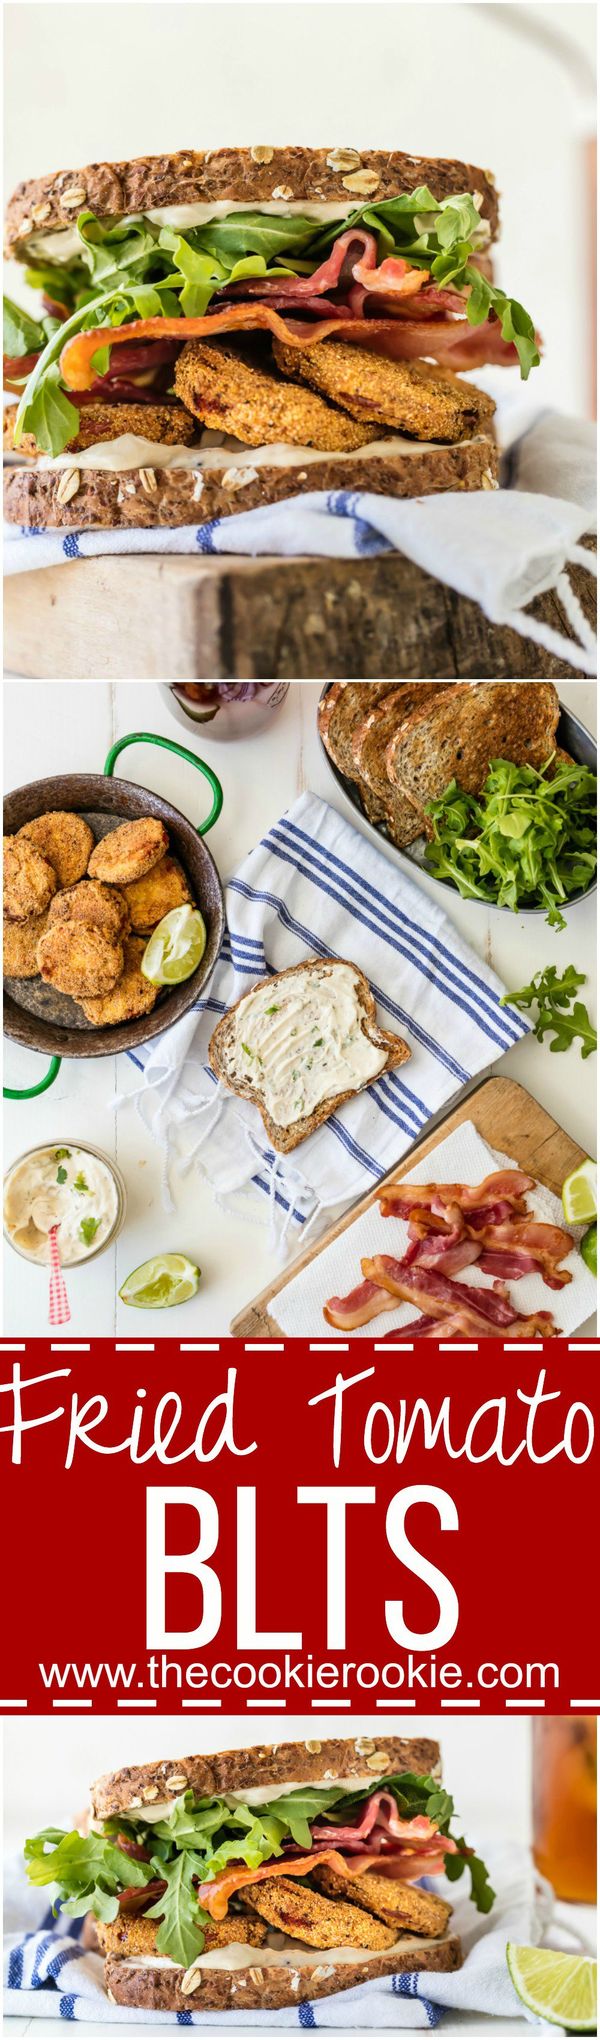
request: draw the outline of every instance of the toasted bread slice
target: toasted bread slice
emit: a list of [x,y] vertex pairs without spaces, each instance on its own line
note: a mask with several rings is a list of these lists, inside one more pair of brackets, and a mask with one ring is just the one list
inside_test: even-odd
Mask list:
[[392,1878],[369,1872],[359,1876],[341,1873],[324,1863],[315,1867],[311,1874],[312,1881],[331,1896],[345,1898],[361,1908],[371,1912],[398,1932],[405,1930],[434,1937],[445,1932],[452,1908],[445,1900],[399,1878]]
[[286,1949],[276,1960],[262,1966],[260,1950],[249,1966],[213,1969],[191,1966],[187,1972],[174,1964],[139,1967],[134,1959],[107,1957],[105,1963],[105,1983],[109,2001],[149,2012],[184,2012],[240,2010],[247,2012],[277,2011],[347,1990],[378,1977],[422,1971],[453,1972],[462,1966],[461,1940],[455,1935],[432,1939],[406,1935],[386,1953],[356,1949],[354,1959],[336,1960],[333,1951],[315,1951],[311,1960],[297,1942],[297,1957]]
[[387,770],[391,781],[422,813],[428,800],[440,798],[454,778],[467,792],[478,793],[483,787],[492,759],[505,758],[518,765],[529,764],[539,768],[553,751],[560,709],[556,689],[550,682],[477,682],[447,686],[414,713],[391,741],[386,752]]
[[[284,189],[283,212],[288,202],[332,201],[351,215],[360,197],[360,173],[369,178],[369,194],[374,203],[411,192],[425,184],[437,200],[467,191],[480,194],[481,215],[490,222],[492,240],[498,229],[498,196],[491,171],[461,161],[418,157],[400,150],[359,150],[328,146],[317,148],[294,145],[189,150],[67,169],[20,183],[7,203],[5,245],[7,254],[26,254],[29,241],[40,228],[44,236],[69,226],[83,205],[103,219],[116,219],[158,208],[228,202],[257,209],[278,202]],[[350,180],[359,172],[359,189],[348,180],[350,162]]]
[[389,696],[395,694],[397,683],[361,683],[342,681],[332,684],[319,703],[318,714],[319,733],[330,757],[342,773],[359,784],[367,816],[373,823],[385,818],[385,804],[381,797],[364,784],[362,774],[354,755],[353,744],[354,734],[363,724],[368,714],[372,712]]
[[[385,1073],[410,1058],[410,1049],[401,1037],[379,1028],[375,1015],[375,1002],[364,973],[355,965],[342,958],[328,962],[312,959],[256,983],[219,1021],[209,1043],[208,1055],[211,1068],[230,1090],[257,1106],[270,1141],[278,1152],[286,1153],[295,1148],[353,1096]],[[267,991],[274,1001],[300,972],[313,976],[317,988],[319,981],[341,971],[345,974],[339,985],[348,990],[348,972],[352,973],[356,1013],[351,1023],[380,1055],[379,1063],[354,1083],[322,1097],[312,1109],[298,1110],[295,1099],[290,1099],[290,1117],[276,1119],[266,1105],[264,1067],[258,1054],[253,1054],[238,1034],[238,1028],[248,1023],[250,1003],[262,991]],[[303,1046],[299,1054],[300,1074],[311,1069],[307,1048]],[[248,1058],[248,1077],[241,1071],[237,1056],[239,1046]],[[322,1039],[314,1041],[315,1052],[323,1046]],[[271,1011],[278,1011],[275,1002]]]
[[370,1738],[324,1739],[317,1746],[303,1742],[284,1742],[276,1746],[260,1745],[208,1754],[196,1754],[135,1765],[101,1776],[91,1788],[92,1815],[99,1820],[126,1811],[144,1821],[144,1805],[168,1802],[189,1788],[197,1798],[218,1796],[264,1785],[266,1802],[272,1786],[304,1784],[325,1785],[333,1779],[361,1780],[409,1771],[420,1776],[440,1776],[440,1751],[438,1742],[422,1738],[399,1738],[387,1735],[376,1745]]
[[369,792],[381,806],[390,838],[400,849],[409,845],[420,832],[419,818],[413,804],[407,800],[401,788],[391,782],[387,774],[386,755],[388,745],[410,715],[441,691],[440,683],[417,682],[397,684],[355,729],[352,738],[352,751],[364,801]]

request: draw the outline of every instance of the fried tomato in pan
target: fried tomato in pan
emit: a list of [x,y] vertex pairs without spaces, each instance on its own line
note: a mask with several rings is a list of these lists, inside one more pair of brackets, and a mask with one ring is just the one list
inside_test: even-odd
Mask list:
[[154,817],[141,817],[133,821],[124,823],[98,841],[89,861],[88,870],[89,876],[111,885],[125,886],[145,876],[163,856],[168,847],[168,833],[163,823]]
[[60,887],[67,887],[81,879],[86,871],[95,840],[91,829],[86,821],[78,814],[65,811],[53,811],[42,815],[23,826],[18,833],[18,840],[30,842],[45,857],[56,873]]
[[58,884],[56,872],[41,853],[29,842],[16,836],[5,836],[4,841],[4,861],[3,884],[4,913],[8,921],[23,922],[44,912],[47,908]]

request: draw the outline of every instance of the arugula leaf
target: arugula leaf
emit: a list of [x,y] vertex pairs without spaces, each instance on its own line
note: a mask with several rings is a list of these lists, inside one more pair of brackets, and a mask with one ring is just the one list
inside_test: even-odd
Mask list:
[[565,1052],[577,1038],[581,1041],[581,1058],[586,1059],[597,1050],[597,1034],[584,1004],[575,1000],[575,995],[578,987],[586,982],[586,977],[572,965],[568,965],[560,978],[554,964],[536,972],[529,984],[506,994],[500,1003],[526,1008],[538,1006],[533,1031],[535,1038],[542,1041],[548,1032],[554,1036],[549,1044],[551,1052]]
[[91,1910],[105,1920],[115,1919],[118,1910],[118,1893],[130,1885],[143,1886],[152,1876],[152,1867],[128,1856],[109,1839],[94,1833],[82,1838],[79,1832],[48,1829],[26,1841],[24,1853],[28,1879],[35,1886],[58,1884],[62,1910],[76,1918]]
[[182,1853],[166,1866],[159,1858],[152,1866],[153,1871],[166,1881],[167,1888],[148,1910],[144,1917],[161,1920],[156,1943],[158,1952],[168,1956],[187,1970],[204,1947],[204,1927],[209,1917],[199,1906],[192,1880],[194,1876],[201,1877],[202,1865],[192,1854]]
[[435,876],[451,881],[463,897],[490,901],[516,911],[523,905],[545,906],[548,925],[564,929],[563,903],[589,886],[596,869],[596,777],[588,768],[552,755],[541,770],[498,759],[491,762],[483,791],[479,796],[467,793],[453,780],[439,799],[426,805],[432,836],[425,849],[425,865]]
[[5,296],[3,300],[3,352],[6,357],[16,359],[42,351],[49,336],[48,327],[55,331],[58,321],[48,318],[44,321],[36,321],[13,301]]
[[458,1855],[446,1855],[444,1865],[445,1874],[450,1882],[457,1881],[464,1873],[465,1869],[469,1869],[471,1884],[471,1899],[480,1913],[487,1914],[494,1904],[496,1894],[489,1880],[489,1875],[483,1860],[467,1847],[463,1837],[457,1839]]

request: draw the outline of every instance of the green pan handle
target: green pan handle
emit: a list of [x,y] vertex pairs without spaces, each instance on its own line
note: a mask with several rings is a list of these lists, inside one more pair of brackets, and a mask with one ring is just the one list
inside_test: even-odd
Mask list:
[[52,1056],[49,1068],[42,1080],[35,1085],[23,1090],[3,1087],[3,1099],[16,1100],[26,1100],[35,1098],[43,1093],[51,1086],[58,1074],[63,1059],[59,1056]]
[[159,746],[176,754],[192,765],[203,774],[210,786],[213,798],[211,809],[207,818],[202,824],[196,826],[199,836],[205,835],[216,822],[221,812],[223,801],[223,791],[219,780],[213,770],[195,754],[177,742],[161,735],[145,732],[134,732],[118,740],[108,752],[103,769],[105,776],[112,776],[118,756],[128,746],[135,743],[146,743]]

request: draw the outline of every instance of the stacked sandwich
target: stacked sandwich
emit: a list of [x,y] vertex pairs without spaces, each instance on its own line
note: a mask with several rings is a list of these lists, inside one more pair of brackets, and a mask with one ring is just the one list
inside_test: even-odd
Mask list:
[[333,683],[319,704],[319,727],[322,740],[337,770],[355,787],[368,819],[383,829],[399,849],[408,847],[428,830],[427,804],[440,798],[454,780],[466,793],[482,792],[491,759],[505,759],[516,765],[544,766],[554,753],[562,759],[566,754],[555,749],[560,706],[554,685],[519,681],[447,683]]
[[414,1880],[442,1873],[456,1879],[469,1863],[473,1901],[485,1913],[494,1901],[484,1866],[465,1842],[450,1835],[453,1802],[440,1783],[439,1748],[433,1741],[387,1739],[380,1749],[369,1736],[351,1740],[284,1744],[139,1765],[103,1777],[94,1785],[88,1834],[47,1830],[25,1845],[27,1873],[34,1885],[55,1884],[65,1913],[91,1916],[105,1960],[105,1982],[111,2001],[145,2010],[266,2009],[324,1996],[374,1977],[421,1969],[450,1970],[461,1965],[460,1941],[448,1931],[450,1905]]
[[5,321],[5,385],[19,402],[9,407],[6,430],[8,450],[31,463],[9,472],[5,499],[8,518],[38,525],[176,525],[335,485],[406,495],[495,486],[497,458],[491,434],[492,401],[457,371],[519,362],[523,376],[540,358],[530,315],[492,281],[489,250],[498,228],[498,199],[491,175],[463,162],[420,160],[400,152],[265,147],[190,153],[66,171],[19,186],[8,206],[7,248],[43,295],[37,319],[8,300]]

